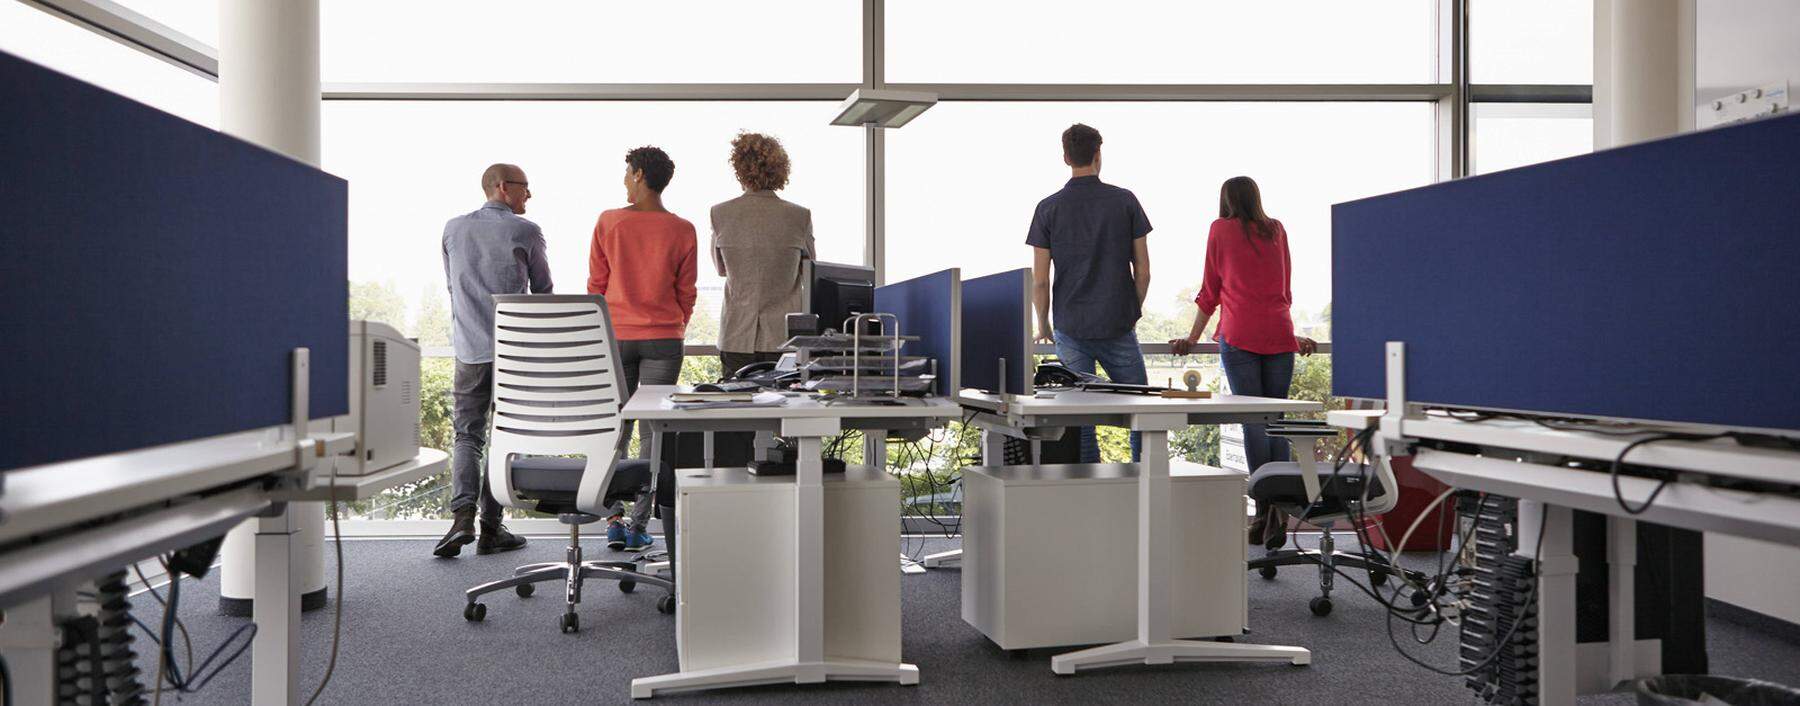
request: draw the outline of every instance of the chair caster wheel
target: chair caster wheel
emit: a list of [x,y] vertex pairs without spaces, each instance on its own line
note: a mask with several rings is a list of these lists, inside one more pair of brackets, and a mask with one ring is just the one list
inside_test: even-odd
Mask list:
[[1277,574],[1277,567],[1273,566],[1264,566],[1259,569],[1259,575],[1266,580],[1272,580],[1276,578]]
[[672,594],[668,594],[658,600],[657,609],[660,613],[667,614],[674,614],[676,610],[676,597]]
[[485,619],[486,611],[486,606],[481,602],[467,604],[463,613],[465,620],[472,622],[480,622]]
[[579,631],[579,622],[578,615],[573,613],[564,613],[559,620],[559,626],[562,633],[567,634],[575,633]]
[[519,597],[524,598],[532,596],[535,591],[535,586],[532,584],[522,584],[514,587],[515,592]]
[[631,580],[620,580],[617,585],[619,590],[623,593],[631,593],[635,590],[636,582]]
[[1332,604],[1329,598],[1321,596],[1313,598],[1309,603],[1309,607],[1312,613],[1316,616],[1322,617],[1330,614],[1332,610]]
[[1370,573],[1370,579],[1373,586],[1381,586],[1385,584],[1389,577],[1389,573],[1381,570],[1375,570]]
[[1428,593],[1424,591],[1415,589],[1411,592],[1410,599],[1411,605],[1416,608],[1423,608],[1428,604],[1430,597]]

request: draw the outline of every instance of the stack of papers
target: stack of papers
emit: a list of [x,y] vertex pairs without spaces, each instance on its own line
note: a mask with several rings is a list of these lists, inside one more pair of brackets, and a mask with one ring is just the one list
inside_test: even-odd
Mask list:
[[665,406],[673,409],[684,410],[778,407],[786,405],[786,397],[777,392],[741,393],[699,393],[679,392],[673,393],[665,400]]
[[677,403],[695,402],[752,401],[757,391],[747,390],[745,391],[721,392],[681,391],[673,392],[668,395],[668,400]]

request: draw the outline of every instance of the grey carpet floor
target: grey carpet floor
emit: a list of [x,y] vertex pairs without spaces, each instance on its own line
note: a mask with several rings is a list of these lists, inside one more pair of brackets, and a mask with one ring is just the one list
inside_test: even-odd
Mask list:
[[[631,678],[677,671],[672,618],[653,609],[659,590],[622,594],[608,584],[596,584],[583,596],[581,633],[559,634],[560,592],[548,587],[526,600],[505,592],[489,596],[487,621],[468,624],[461,616],[463,588],[508,574],[515,564],[560,560],[564,542],[544,536],[517,553],[443,560],[429,556],[431,542],[419,540],[346,540],[341,653],[322,704],[386,704],[627,703]],[[1434,675],[1401,659],[1387,641],[1381,607],[1340,582],[1334,614],[1315,619],[1305,605],[1316,589],[1316,571],[1287,568],[1274,581],[1250,580],[1250,642],[1299,645],[1314,650],[1312,666],[1203,664],[1115,668],[1060,678],[1049,671],[1049,650],[1009,658],[959,618],[959,571],[948,569],[903,577],[903,655],[922,671],[919,686],[856,684],[759,687],[658,697],[673,703],[799,704],[804,703],[913,704],[1212,703],[1461,704],[1473,702],[1460,679]],[[1709,649],[1715,673],[1758,678],[1800,685],[1800,644],[1716,618],[1709,623]],[[202,581],[183,584],[181,613],[199,655],[246,621],[216,614],[217,571]],[[325,672],[335,605],[303,615],[300,659],[303,696],[310,694]],[[249,654],[200,691],[165,704],[249,704]],[[1455,635],[1448,632],[1432,646],[1405,645],[1430,664],[1453,665]],[[147,593],[132,600],[147,625],[161,619],[157,605]],[[1630,693],[1584,696],[1582,704],[1635,704]],[[137,640],[148,683],[155,670],[146,638]],[[587,542],[588,559],[613,555],[597,542]],[[955,548],[956,540],[930,540],[924,551]],[[335,564],[327,550],[327,577]],[[1080,580],[1076,562],[1070,580]]]

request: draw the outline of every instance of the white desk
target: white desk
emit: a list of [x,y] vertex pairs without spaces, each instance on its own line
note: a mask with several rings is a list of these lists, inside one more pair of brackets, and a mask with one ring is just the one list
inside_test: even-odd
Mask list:
[[[1185,662],[1283,661],[1298,665],[1310,663],[1310,651],[1300,647],[1180,640],[1171,638],[1171,518],[1168,432],[1191,425],[1267,422],[1284,413],[1320,411],[1321,405],[1308,401],[1226,395],[1203,399],[1168,399],[1151,396],[1072,391],[1046,398],[996,395],[966,390],[957,401],[977,413],[973,421],[987,431],[1026,438],[1030,429],[1093,425],[1125,426],[1141,433],[1141,468],[1139,476],[1137,639],[1060,655],[1051,659],[1054,673],[1070,675],[1079,670],[1130,664],[1163,664]],[[1220,570],[1243,571],[1243,566],[1230,566]],[[984,444],[984,453],[991,453],[995,444]]]
[[[258,519],[257,590],[271,600],[257,601],[253,619],[258,628],[252,649],[252,693],[249,701],[258,704],[297,704],[304,700],[298,683],[300,598],[299,574],[290,514],[281,502],[326,499],[332,481],[315,467],[354,448],[353,434],[332,434],[296,441],[278,429],[245,432],[9,472],[7,492],[0,499],[7,521],[0,525],[0,544],[46,533],[55,538],[11,549],[0,562],[0,605],[46,629],[71,607],[62,597],[82,582],[131,562],[216,537],[250,516]],[[447,454],[425,448],[410,462],[367,476],[338,478],[337,500],[363,499],[381,489],[445,469]],[[38,703],[33,682],[19,674],[49,674],[53,644],[41,649],[34,644],[19,658],[8,652],[23,703]],[[86,529],[79,525],[117,513],[135,513],[125,519]],[[242,485],[262,478],[266,483]],[[231,489],[201,496],[222,487]]]
[[[1406,417],[1398,420],[1398,433],[1409,440],[1454,442],[1483,448],[1482,456],[1420,447],[1414,451],[1414,467],[1449,485],[1521,499],[1519,554],[1529,556],[1539,543],[1538,528],[1543,527],[1539,565],[1539,699],[1544,704],[1574,704],[1577,694],[1606,691],[1623,682],[1660,673],[1660,654],[1635,639],[1634,571],[1637,520],[1690,529],[1723,532],[1794,545],[1800,543],[1800,499],[1673,481],[1643,515],[1629,516],[1619,509],[1608,473],[1535,462],[1544,458],[1576,457],[1610,462],[1635,437],[1548,428],[1524,420],[1496,419],[1473,423],[1440,417]],[[1754,480],[1788,482],[1800,481],[1800,454],[1775,449],[1749,448],[1721,441],[1652,443],[1632,450],[1631,463]],[[1575,630],[1577,560],[1573,554],[1572,509],[1608,515],[1609,641],[1578,646]],[[1354,429],[1381,429],[1397,420],[1370,412],[1332,412],[1331,424]],[[1658,481],[1630,476],[1619,478],[1620,491],[1635,506],[1651,493]]]
[[632,698],[649,698],[661,693],[774,683],[819,683],[827,681],[875,681],[916,684],[919,678],[917,667],[909,664],[828,659],[825,650],[824,607],[824,491],[822,483],[823,441],[847,429],[861,429],[884,434],[888,430],[938,426],[959,416],[957,403],[943,398],[913,399],[902,405],[826,404],[813,397],[794,396],[782,407],[697,410],[675,410],[666,406],[665,399],[675,386],[641,386],[625,407],[621,417],[646,425],[652,445],[651,458],[660,458],[660,435],[669,431],[768,431],[797,440],[798,462],[794,480],[796,527],[795,655],[770,655],[768,660],[633,679]]

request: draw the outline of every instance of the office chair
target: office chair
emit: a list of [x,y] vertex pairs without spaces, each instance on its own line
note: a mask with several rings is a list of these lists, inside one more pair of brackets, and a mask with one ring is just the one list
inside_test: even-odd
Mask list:
[[[563,581],[567,606],[558,624],[565,634],[580,630],[576,611],[584,581],[591,579],[615,581],[622,592],[631,593],[640,583],[668,590],[656,607],[665,614],[675,611],[674,582],[639,570],[636,563],[625,561],[583,561],[579,526],[604,519],[610,502],[631,498],[646,480],[660,485],[658,497],[672,494],[672,472],[658,460],[620,458],[620,414],[626,397],[624,378],[605,300],[599,295],[497,295],[495,320],[494,403],[486,471],[489,487],[502,505],[555,514],[570,529],[565,561],[518,566],[513,576],[467,589],[464,618],[473,622],[485,619],[486,609],[479,596],[511,587],[521,597],[531,596],[538,582]],[[673,512],[664,512],[664,542],[673,536]]]
[[[1392,509],[1398,500],[1397,483],[1385,458],[1376,461],[1376,476],[1367,478],[1366,466],[1348,465],[1336,475],[1321,480],[1314,454],[1315,444],[1321,439],[1337,436],[1337,431],[1320,422],[1308,420],[1285,420],[1267,426],[1268,436],[1284,438],[1292,445],[1296,461],[1279,461],[1262,464],[1249,478],[1249,492],[1260,512],[1271,506],[1286,516],[1317,527],[1322,531],[1318,550],[1300,548],[1272,550],[1248,563],[1248,569],[1258,571],[1264,579],[1274,579],[1280,566],[1315,565],[1319,567],[1320,594],[1308,603],[1315,616],[1327,616],[1332,610],[1331,596],[1336,567],[1368,570],[1372,586],[1378,589],[1392,574],[1403,574],[1415,586],[1424,586],[1429,578],[1421,573],[1397,567],[1381,555],[1364,551],[1350,552],[1336,551],[1332,527],[1354,516],[1365,518],[1381,515]],[[1415,606],[1424,604],[1429,594],[1414,590],[1410,599]]]

